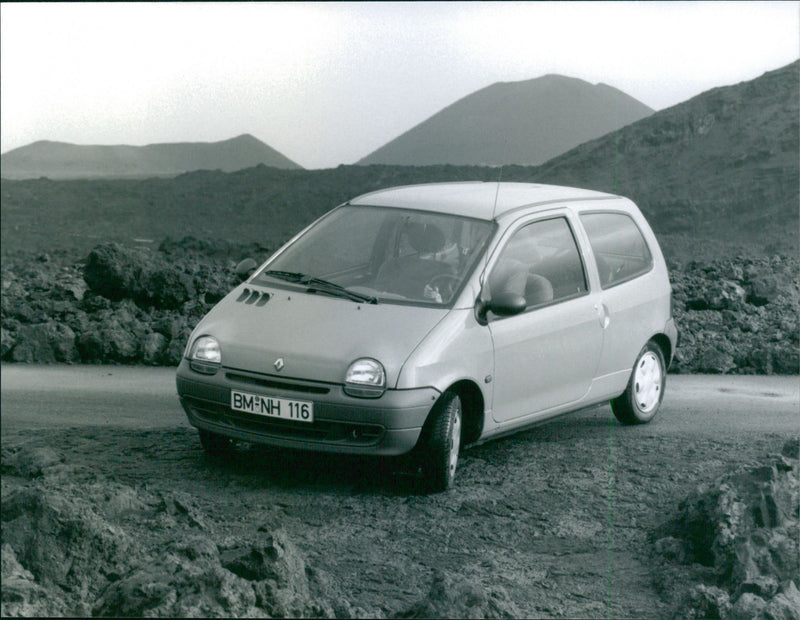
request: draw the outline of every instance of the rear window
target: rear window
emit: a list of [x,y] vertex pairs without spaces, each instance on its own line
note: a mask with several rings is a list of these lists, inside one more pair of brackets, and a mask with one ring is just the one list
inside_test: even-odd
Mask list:
[[652,255],[639,227],[629,215],[622,213],[585,213],[579,215],[590,241],[596,259],[602,287],[604,289],[634,278],[649,271],[652,266]]

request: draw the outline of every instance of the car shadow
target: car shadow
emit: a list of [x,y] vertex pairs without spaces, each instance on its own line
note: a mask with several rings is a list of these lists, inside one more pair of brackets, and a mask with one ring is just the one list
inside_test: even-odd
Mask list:
[[252,487],[273,486],[286,489],[301,488],[329,492],[380,494],[409,495],[424,493],[422,481],[414,472],[412,459],[405,457],[382,457],[320,453],[239,443],[231,454],[219,455],[202,454],[203,465],[213,469],[216,473],[236,477],[240,484]]

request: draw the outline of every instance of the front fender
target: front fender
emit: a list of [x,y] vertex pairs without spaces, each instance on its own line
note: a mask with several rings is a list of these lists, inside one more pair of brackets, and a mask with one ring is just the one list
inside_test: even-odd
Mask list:
[[494,369],[494,354],[491,336],[487,327],[479,325],[475,318],[474,309],[453,309],[420,343],[405,362],[400,371],[397,385],[397,389],[411,389],[421,387],[434,387],[442,393],[455,383],[462,380],[470,380],[479,385],[487,404],[492,402],[492,380]]

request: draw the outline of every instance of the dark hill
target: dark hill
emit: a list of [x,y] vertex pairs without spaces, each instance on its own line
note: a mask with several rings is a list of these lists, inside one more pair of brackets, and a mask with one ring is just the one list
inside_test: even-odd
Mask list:
[[651,114],[652,109],[622,92],[605,84],[592,85],[582,80],[556,75],[548,75],[531,80],[493,84],[461,99],[359,161],[360,164],[428,165],[435,164],[474,165],[496,165],[503,164],[538,165],[586,141],[600,136]]
[[361,193],[395,185],[436,181],[497,180],[561,183],[620,193],[634,199],[643,209],[669,255],[686,258],[797,251],[800,166],[798,162],[798,62],[745,83],[712,90],[575,149],[539,167],[506,166],[501,169],[475,166],[345,166],[323,170],[284,170],[262,166],[231,172],[198,171],[167,179],[54,181],[45,179],[2,181],[0,192],[2,215],[2,251],[4,256],[27,249],[44,253],[58,248],[87,252],[102,240],[132,244],[134,239],[150,239],[154,248],[165,236],[227,239],[231,242],[259,242],[272,248],[336,204]]
[[639,204],[655,228],[663,233],[677,233],[735,242],[760,242],[796,246],[798,238],[798,200],[800,196],[800,60],[744,83],[713,89],[598,139],[581,145],[541,166],[535,176],[541,181],[610,191],[631,197]]
[[235,138],[218,142],[174,143],[152,144],[144,146],[110,145],[79,145],[61,142],[41,141],[9,151],[0,157],[0,172],[3,178],[16,179],[47,177],[53,179],[172,176],[185,172],[201,169],[218,170],[229,172],[262,164],[279,168],[294,169],[301,167],[251,135],[244,134]]

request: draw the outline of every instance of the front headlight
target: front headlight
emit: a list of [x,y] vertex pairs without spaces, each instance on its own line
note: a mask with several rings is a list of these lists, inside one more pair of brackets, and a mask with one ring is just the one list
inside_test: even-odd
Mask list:
[[210,375],[216,373],[221,364],[221,352],[219,342],[211,336],[204,335],[196,339],[190,350],[189,358],[190,360],[190,367],[197,372]]
[[353,362],[348,368],[345,377],[345,381],[344,392],[352,396],[367,398],[378,398],[385,392],[386,382],[386,374],[383,365],[376,360],[369,358],[362,358]]

